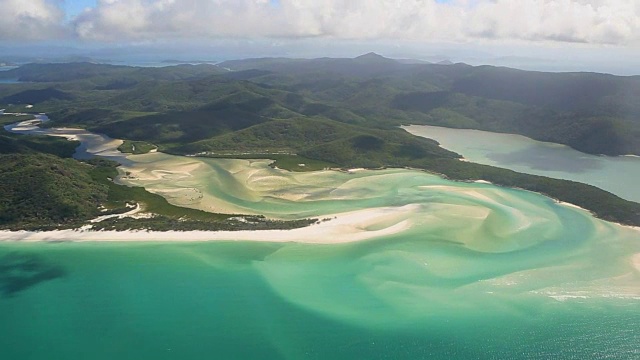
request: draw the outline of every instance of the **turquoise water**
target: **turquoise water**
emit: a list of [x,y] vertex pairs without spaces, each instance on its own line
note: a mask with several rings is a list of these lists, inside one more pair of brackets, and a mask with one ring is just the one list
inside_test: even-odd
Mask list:
[[640,202],[640,192],[637,180],[640,176],[640,156],[625,156],[613,157],[592,155],[580,152],[564,145],[538,141],[519,135],[495,133],[476,130],[447,128],[431,126],[411,125],[402,128],[415,135],[430,138],[439,142],[442,147],[458,153],[470,161],[509,169],[520,172],[576,181],[596,186],[628,200]]
[[[0,243],[0,335],[0,359],[301,359],[508,359],[632,359],[640,357],[640,238],[637,231],[594,219],[586,212],[559,204],[535,193],[497,188],[491,185],[454,183],[418,172],[391,170],[384,172],[361,172],[358,182],[375,188],[375,201],[398,207],[409,201],[418,204],[402,218],[411,225],[398,233],[355,243],[330,245],[242,242],[166,243]],[[339,198],[331,201],[353,205],[354,199]],[[404,181],[390,182],[390,176],[400,177]],[[319,209],[329,209],[324,198]]]
[[[0,297],[0,358],[7,359],[342,359],[502,359],[506,358],[529,359],[551,358],[572,359],[632,359],[640,357],[640,341],[638,300],[606,298],[559,301],[526,291],[535,284],[493,294],[478,290],[479,280],[549,263],[532,255],[481,256],[445,246],[427,246],[414,239],[398,238],[359,244],[333,246],[245,243],[145,244],[5,244],[0,247],[0,257],[45,272],[58,269],[58,276]],[[411,257],[433,254],[448,257],[451,267],[460,267],[466,260],[482,267],[467,273],[461,269],[457,277],[435,276],[413,268]],[[566,255],[562,247],[554,249]]]
[[[330,216],[341,211],[361,214],[363,219],[341,229],[345,232],[369,233],[394,227],[395,232],[354,243],[327,245],[249,242],[190,242],[187,234],[181,243],[38,243],[0,242],[0,359],[510,359],[640,359],[640,231],[597,220],[585,211],[562,205],[538,194],[485,184],[451,182],[423,172],[399,169],[379,171],[291,173],[268,168],[264,161],[207,160],[152,154],[127,157],[126,169],[133,174],[126,182],[147,186],[179,203],[198,208],[216,207],[237,210],[250,210],[276,217]],[[84,148],[112,154],[96,140]],[[203,196],[192,201],[194,191]],[[374,219],[371,209],[382,213]]]

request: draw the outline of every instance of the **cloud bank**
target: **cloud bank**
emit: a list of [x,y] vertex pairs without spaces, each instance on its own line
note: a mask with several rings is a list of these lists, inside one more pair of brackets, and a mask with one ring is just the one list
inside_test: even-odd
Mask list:
[[52,39],[67,36],[68,27],[64,25],[65,15],[59,4],[45,0],[0,0],[0,41],[31,40]]
[[0,39],[41,39],[67,32],[68,36],[76,39],[103,42],[143,41],[182,39],[235,38],[316,38],[360,40],[379,40],[444,41],[463,42],[483,40],[497,41],[549,42],[630,45],[640,44],[640,0],[452,0],[448,1],[420,0],[99,0],[97,5],[65,23],[65,16],[56,0],[0,0],[0,13],[14,15],[0,19]]

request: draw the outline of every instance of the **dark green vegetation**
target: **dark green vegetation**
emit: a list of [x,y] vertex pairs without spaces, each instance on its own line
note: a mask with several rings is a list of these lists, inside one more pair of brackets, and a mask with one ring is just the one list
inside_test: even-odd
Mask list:
[[224,71],[214,65],[180,65],[169,68],[141,68],[124,66],[104,65],[86,62],[77,62],[79,63],[28,64],[2,74],[2,79],[15,79],[25,82],[47,83],[89,80],[93,84],[97,84],[98,90],[111,90],[134,86],[140,82],[149,81],[186,79]]
[[0,156],[0,220],[0,229],[42,229],[64,227],[74,227],[78,225],[78,221],[89,219],[99,215],[98,206],[107,200],[108,192],[108,187],[94,180],[89,174],[90,166],[71,159],[63,159],[53,155],[39,154],[5,154]]
[[[585,207],[604,219],[640,226],[640,206],[587,185],[521,174],[501,169],[460,162],[457,155],[441,148],[434,141],[413,136],[396,128],[401,124],[427,124],[523,134],[541,140],[563,143],[585,152],[609,154],[640,154],[640,78],[584,73],[551,74],[492,67],[474,67],[463,64],[448,65],[401,63],[372,53],[353,59],[258,59],[226,62],[220,65],[183,65],[164,68],[139,68],[82,63],[29,65],[1,73],[0,77],[17,78],[33,83],[8,84],[0,86],[0,107],[23,106],[15,102],[35,104],[34,111],[46,111],[52,120],[49,126],[77,126],[127,140],[124,151],[133,151],[134,144],[156,144],[159,150],[171,153],[217,157],[274,158],[277,166],[293,170],[316,169],[327,167],[414,167],[439,173],[456,180],[487,180],[497,184],[536,191]],[[133,200],[126,195],[113,201]],[[146,221],[159,223],[158,218]]]
[[640,77],[623,77],[591,73],[542,73],[487,66],[475,67],[463,64],[446,65],[397,62],[372,53],[353,59],[295,59],[273,58],[231,61],[218,65],[182,65],[163,68],[141,68],[84,63],[66,64],[33,64],[0,73],[0,77],[33,82],[5,85],[0,88],[0,103],[7,107],[10,103],[35,104],[38,111],[47,111],[58,124],[73,124],[101,130],[113,136],[138,140],[143,139],[167,148],[206,139],[276,119],[318,118],[371,127],[387,127],[402,124],[426,124],[523,134],[538,140],[562,143],[588,153],[615,155],[640,153]]
[[185,154],[195,153],[214,154],[224,154],[231,149],[238,152],[263,154],[265,152],[279,154],[297,154],[307,158],[319,160],[343,167],[361,167],[376,168],[388,166],[402,166],[408,161],[418,158],[457,158],[458,155],[440,148],[435,141],[419,138],[397,129],[370,129],[319,118],[298,118],[300,119],[275,120],[235,132],[228,133],[214,138],[199,141],[172,149],[172,151]]
[[[15,135],[0,128],[0,203],[0,229],[40,229],[77,226],[78,219],[88,219],[98,215],[98,205],[107,198],[107,189],[99,183],[94,182],[88,173],[88,166],[71,159],[62,159],[71,157],[79,143],[60,138],[45,136]],[[0,117],[2,125],[19,121],[29,120],[32,116],[21,116],[5,115]]]
[[[302,172],[315,171],[334,168],[338,165],[325,161],[307,158],[297,155],[265,155],[265,158],[276,160],[271,165],[271,167],[283,169],[290,171]],[[255,159],[257,157],[253,156],[251,157]]]
[[62,157],[71,157],[75,150],[78,144],[77,142],[70,142],[65,139],[49,137],[50,136],[28,136],[24,135],[10,136],[4,130],[0,130],[0,154],[21,153],[46,153],[56,155]]
[[299,155],[275,153],[253,153],[234,152],[221,154],[217,153],[208,152],[198,155],[201,157],[217,158],[240,159],[266,159],[274,161],[269,165],[273,168],[277,168],[295,172],[307,172],[339,168],[337,164],[325,161],[308,158]]
[[36,118],[32,115],[22,115],[4,114],[0,114],[0,125],[4,127],[6,125],[24,121],[35,119]]
[[92,229],[99,230],[142,230],[151,229],[155,231],[187,231],[191,230],[214,231],[265,230],[290,229],[305,227],[316,223],[316,220],[306,219],[288,221],[274,220],[268,220],[264,217],[260,216],[252,216],[230,217],[224,221],[201,221],[164,216],[161,215],[150,218],[138,219],[129,218],[115,219],[108,219],[94,225]]
[[154,145],[146,142],[141,141],[137,141],[125,140],[122,145],[118,146],[118,150],[123,153],[138,154],[145,154],[147,153],[158,148]]
[[[31,154],[44,153],[56,155],[60,157],[71,157],[79,143],[74,141],[69,141],[65,139],[47,136],[41,136],[19,135],[7,132],[4,128],[0,128],[0,154]],[[22,121],[33,119],[33,116],[27,115],[22,116],[6,115],[0,116],[0,126]]]
[[130,210],[129,205],[140,204],[145,212],[153,214],[153,218],[137,220],[113,218],[92,225],[97,229],[125,230],[130,229],[177,230],[224,230],[237,228],[242,229],[286,229],[310,225],[314,220],[284,221],[272,221],[261,217],[221,214],[214,214],[198,210],[179,207],[170,204],[161,196],[149,193],[144,188],[119,185],[110,180],[119,174],[116,169],[117,164],[108,160],[96,159],[81,162],[71,159],[63,159],[53,155],[25,153],[0,155],[0,229],[21,230],[46,230],[64,228],[74,228],[85,225],[87,221],[101,215],[116,214]]
[[382,124],[417,123],[522,134],[538,140],[562,143],[588,153],[613,155],[640,154],[640,77],[623,77],[591,73],[543,73],[488,66],[475,67],[464,64],[447,65],[427,64],[403,64],[371,54],[354,59],[316,59],[312,60],[266,59],[231,61],[219,65],[236,70],[256,69],[272,72],[252,80],[275,87],[281,84],[314,100],[323,102],[327,105],[348,110],[354,114]]
[[589,210],[597,217],[606,220],[634,226],[640,225],[640,204],[626,200],[594,186],[576,182],[520,173],[510,170],[472,163],[447,160],[439,160],[432,162],[415,164],[419,167],[428,169],[451,179],[467,181],[482,180],[488,181],[494,184],[509,187],[518,188],[541,193],[553,198],[576,205]]

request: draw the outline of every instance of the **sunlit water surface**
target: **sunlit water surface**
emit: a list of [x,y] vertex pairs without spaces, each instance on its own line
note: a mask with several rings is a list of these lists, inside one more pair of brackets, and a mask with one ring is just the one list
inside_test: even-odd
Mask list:
[[485,131],[416,125],[402,127],[412,134],[436,140],[445,148],[460,154],[466,159],[472,162],[506,168],[520,172],[576,181],[593,185],[613,193],[625,199],[640,202],[640,190],[637,185],[640,174],[640,156],[623,156],[613,157],[592,155],[580,152],[564,145],[538,141],[519,135],[495,133]]
[[[292,173],[270,168],[265,161],[199,159],[157,154],[126,156],[121,183],[143,185],[180,205],[222,211],[260,213],[288,219],[376,209],[389,214],[365,230],[396,227],[400,232],[362,242],[337,245],[285,244],[232,242],[182,243],[0,243],[0,357],[4,359],[423,359],[631,359],[640,358],[640,231],[593,219],[586,211],[559,204],[538,194],[477,183],[455,183],[423,172],[397,169],[376,171]],[[84,143],[88,153],[97,150],[114,158],[123,157],[99,145],[112,139]]]

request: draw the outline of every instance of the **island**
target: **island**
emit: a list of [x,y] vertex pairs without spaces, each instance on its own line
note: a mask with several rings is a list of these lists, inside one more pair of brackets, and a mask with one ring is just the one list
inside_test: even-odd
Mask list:
[[[400,61],[369,54],[353,59],[250,59],[223,63],[148,68],[81,63],[25,65],[0,75],[19,81],[0,84],[0,275],[0,333],[0,353],[6,358],[201,358],[203,353],[222,358],[317,359],[366,358],[631,358],[636,354],[640,263],[640,204],[590,184],[525,173],[477,163],[448,141],[440,144],[414,127],[428,125],[519,134],[597,155],[591,157],[636,161],[638,143],[635,92],[619,93],[635,86],[638,79],[597,74],[550,74],[459,64]],[[530,82],[545,90],[540,94],[525,89]]]
[[[273,168],[295,171],[401,168],[420,169],[457,181],[486,181],[496,185],[529,190],[587,209],[599,218],[628,225],[640,226],[640,206],[590,185],[528,174],[462,161],[460,156],[439,146],[438,142],[409,134],[397,126],[406,123],[475,128],[520,133],[542,140],[555,140],[540,131],[558,135],[558,141],[586,151],[608,154],[638,154],[637,122],[630,116],[635,113],[607,113],[604,104],[611,102],[622,87],[634,86],[636,79],[595,74],[575,75],[525,72],[502,68],[400,62],[371,53],[352,59],[250,59],[219,64],[181,65],[158,68],[144,68],[87,63],[31,64],[1,73],[0,77],[17,78],[29,84],[6,84],[0,94],[0,101],[7,112],[22,113],[25,104],[33,104],[32,113],[46,112],[51,120],[42,127],[78,128],[124,140],[118,150],[139,155],[152,151],[192,157],[252,159],[271,159]],[[99,225],[109,229],[212,230],[306,226],[318,220],[304,219],[273,223],[259,216],[248,222],[230,222],[240,214],[217,214],[169,205],[163,198],[138,189],[114,184],[117,163],[100,160],[69,161],[76,146],[64,140],[11,134],[3,133],[5,185],[3,229],[36,229],[77,228],[106,212],[128,212],[127,204],[140,204],[157,216],[150,219],[113,218]],[[24,176],[25,167],[40,175],[35,179],[47,183],[35,203],[22,207],[14,205],[24,197],[12,184]],[[543,78],[548,89],[534,98],[525,89],[513,90],[528,83],[539,83]],[[567,89],[577,86],[600,89],[576,100]],[[47,206],[50,212],[39,211],[35,204],[43,197],[59,202]],[[56,164],[66,172],[41,168],[45,164]],[[5,115],[2,119],[5,125],[22,119]],[[500,87],[496,83],[506,77],[510,79]],[[77,196],[69,196],[73,182]],[[492,91],[480,94],[480,86]],[[557,126],[572,132],[566,136]],[[617,100],[631,102],[630,97]]]

